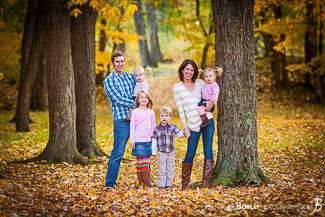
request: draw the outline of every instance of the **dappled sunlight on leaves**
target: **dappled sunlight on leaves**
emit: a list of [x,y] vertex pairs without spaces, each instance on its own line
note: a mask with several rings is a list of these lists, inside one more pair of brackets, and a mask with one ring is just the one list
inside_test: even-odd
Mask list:
[[[118,187],[108,189],[104,187],[108,158],[104,157],[93,160],[91,165],[85,166],[63,163],[50,165],[37,163],[19,164],[9,164],[10,161],[29,158],[37,155],[44,149],[48,140],[48,118],[46,112],[32,112],[31,117],[36,123],[31,124],[31,133],[16,133],[14,123],[7,123],[14,114],[3,112],[0,116],[0,174],[6,178],[0,178],[0,216],[70,215],[89,216],[132,215],[136,216],[177,215],[193,216],[202,215],[206,216],[225,215],[252,216],[294,215],[303,216],[311,214],[315,207],[315,198],[324,196],[325,159],[324,146],[325,112],[322,106],[293,107],[276,105],[273,109],[267,102],[261,101],[259,105],[258,120],[259,161],[263,170],[273,182],[259,187],[246,186],[239,188],[229,188],[221,185],[211,189],[194,189],[181,191],[181,163],[186,153],[186,139],[176,139],[176,168],[173,189],[158,190],[158,187],[146,188],[137,185],[137,178],[134,158],[131,154],[131,149],[128,142],[119,175]],[[104,102],[97,105],[97,145],[109,155],[112,149],[113,139],[113,126],[108,103]],[[201,181],[204,156],[202,148],[202,142],[200,142],[194,163],[191,183]],[[152,157],[152,176],[154,184],[157,184],[157,159]],[[213,152],[217,157],[217,135],[215,134]],[[171,121],[181,127],[180,119],[174,116]],[[324,207],[313,215],[324,215]]]

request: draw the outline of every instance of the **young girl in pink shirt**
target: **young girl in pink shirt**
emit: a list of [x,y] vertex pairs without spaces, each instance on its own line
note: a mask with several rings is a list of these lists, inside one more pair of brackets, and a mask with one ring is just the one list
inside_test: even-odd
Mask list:
[[133,110],[132,113],[130,125],[130,139],[132,151],[132,155],[137,157],[137,174],[139,183],[152,188],[151,180],[150,165],[150,157],[152,154],[151,148],[152,142],[152,136],[155,126],[155,114],[152,109],[153,105],[153,102],[148,91],[142,89],[138,94],[135,100],[135,106],[137,108]]
[[[146,72],[144,71],[148,71],[150,74],[152,69],[148,66],[145,70],[142,66],[139,66],[133,69],[133,74],[136,80],[136,86],[135,84],[133,95],[131,99],[134,100],[135,100],[138,94],[141,90],[145,90],[149,91],[149,85],[146,79]],[[129,116],[125,118],[125,120],[130,121],[131,119],[131,115],[133,108],[129,108]]]
[[[219,77],[223,71],[222,68],[216,68],[216,70],[212,69],[214,68],[208,68],[203,71],[203,76],[206,83],[202,88],[201,91],[201,96],[202,96],[201,100],[198,105],[197,110],[201,118],[202,122],[201,126],[199,127],[204,127],[208,125],[210,122],[205,111],[206,105],[205,101],[209,101],[215,104],[217,102],[219,94],[219,87],[217,83],[215,81],[216,75],[216,71],[217,71]],[[210,108],[210,112],[214,112],[214,104],[211,109]]]

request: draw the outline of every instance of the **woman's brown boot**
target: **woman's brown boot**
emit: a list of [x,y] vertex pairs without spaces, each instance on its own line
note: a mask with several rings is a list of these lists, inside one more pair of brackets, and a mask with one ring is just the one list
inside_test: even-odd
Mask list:
[[202,184],[201,188],[210,188],[211,186],[211,177],[213,169],[214,163],[215,161],[210,159],[206,159],[204,160],[203,177]]
[[141,177],[142,175],[142,181],[144,185],[148,187],[152,187],[151,178],[151,174],[150,170],[145,170],[140,173],[142,173]]
[[183,161],[182,164],[182,190],[184,190],[188,188],[190,182],[190,178],[192,170],[193,163],[187,163]]

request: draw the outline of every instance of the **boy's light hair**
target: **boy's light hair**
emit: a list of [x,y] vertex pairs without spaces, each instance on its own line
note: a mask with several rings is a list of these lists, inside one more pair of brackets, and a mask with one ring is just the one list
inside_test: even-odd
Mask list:
[[170,106],[166,105],[162,106],[159,110],[159,115],[162,113],[166,113],[170,115],[171,117],[172,115],[172,110]]
[[134,74],[138,72],[143,71],[144,75],[146,75],[146,73],[143,67],[142,66],[138,66],[138,67],[131,69],[133,70],[133,74]]

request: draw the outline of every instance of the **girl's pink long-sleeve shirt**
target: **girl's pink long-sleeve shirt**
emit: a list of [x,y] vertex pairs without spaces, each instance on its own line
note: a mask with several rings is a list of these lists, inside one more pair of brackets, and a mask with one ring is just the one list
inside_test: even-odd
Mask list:
[[207,83],[203,86],[201,90],[202,98],[207,100],[214,99],[216,101],[218,100],[219,92],[219,87],[217,83],[215,82],[214,82],[210,84]]
[[141,90],[149,90],[149,83],[145,80],[141,81],[143,82],[136,82],[136,84],[134,88],[134,92],[133,96],[135,96],[136,97]]
[[154,111],[148,108],[144,111],[138,108],[133,110],[131,115],[130,130],[130,141],[131,143],[140,142],[149,142],[152,140],[152,136],[155,126],[155,115]]

